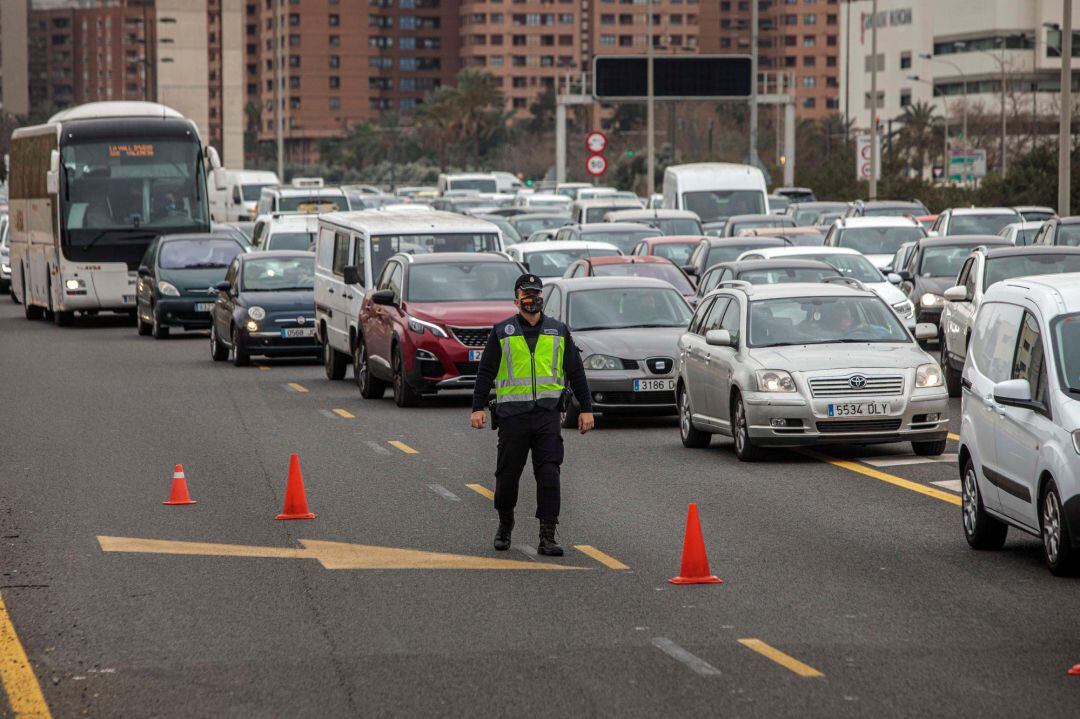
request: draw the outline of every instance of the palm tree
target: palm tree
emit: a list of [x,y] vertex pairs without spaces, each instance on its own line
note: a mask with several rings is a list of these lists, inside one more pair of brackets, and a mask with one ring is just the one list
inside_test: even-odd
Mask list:
[[445,172],[448,168],[451,148],[458,136],[458,129],[456,89],[443,86],[427,94],[423,102],[416,110],[416,116],[419,132],[428,147],[435,148],[440,168]]
[[467,69],[458,74],[455,89],[454,110],[462,135],[462,140],[468,141],[472,151],[472,160],[475,165],[479,164],[481,138],[492,130],[499,117],[493,110],[502,110],[505,105],[505,99],[492,74]]
[[896,150],[899,155],[906,157],[908,163],[916,169],[921,178],[931,150],[938,145],[936,138],[936,125],[941,119],[935,112],[934,107],[929,103],[920,101],[905,107],[899,119],[901,126],[897,134]]

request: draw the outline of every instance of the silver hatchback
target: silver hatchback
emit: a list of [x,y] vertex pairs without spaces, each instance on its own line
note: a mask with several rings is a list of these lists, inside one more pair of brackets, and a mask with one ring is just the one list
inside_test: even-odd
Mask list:
[[682,441],[688,447],[705,447],[715,433],[734,437],[736,454],[743,461],[761,459],[765,447],[829,444],[865,444],[910,441],[916,454],[933,457],[944,452],[947,439],[947,395],[939,365],[915,341],[937,333],[932,325],[917,326],[914,338],[882,299],[852,280],[838,278],[815,284],[750,285],[742,282],[726,282],[703,299],[679,342],[677,395]]

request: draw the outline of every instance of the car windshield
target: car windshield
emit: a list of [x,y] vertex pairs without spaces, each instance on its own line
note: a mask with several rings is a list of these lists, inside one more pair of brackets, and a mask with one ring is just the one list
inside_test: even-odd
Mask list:
[[918,274],[924,277],[957,277],[964,260],[971,253],[972,246],[968,245],[958,246],[928,247],[922,252]]
[[801,282],[819,282],[827,277],[836,276],[836,270],[820,268],[775,268],[764,270],[750,270],[739,273],[736,279],[754,284],[771,284]]
[[456,262],[452,263],[422,263],[412,265],[409,271],[407,291],[407,300],[414,302],[495,301],[511,302],[514,296],[514,285],[521,272],[516,263],[504,262]]
[[569,218],[559,217],[546,217],[542,218],[531,218],[527,219],[515,218],[510,223],[515,226],[522,237],[528,237],[537,231],[557,228],[569,223]]
[[265,258],[250,259],[243,263],[242,282],[242,291],[298,291],[314,289],[315,270],[313,257],[263,257]]
[[241,186],[243,199],[245,201],[251,202],[259,200],[263,188],[268,187],[273,187],[277,185],[266,183],[268,184],[245,184]]
[[983,290],[997,282],[1020,277],[1049,274],[1072,273],[1080,272],[1080,254],[1034,254],[994,258],[988,259],[984,277]]
[[972,214],[965,214],[961,215],[954,215],[949,223],[948,235],[993,235],[998,233],[1002,228],[1011,223],[1016,222],[1018,218],[1014,215],[1006,214],[986,214],[982,215]]
[[885,281],[881,273],[864,255],[836,253],[836,254],[810,254],[802,256],[795,255],[789,256],[793,259],[819,260],[835,267],[842,276],[849,277],[864,283],[879,283]]
[[669,282],[682,293],[688,295],[694,293],[694,288],[681,270],[674,265],[667,262],[630,262],[624,263],[593,265],[593,275],[599,277],[624,276],[647,277],[659,279]]
[[737,236],[745,230],[760,228],[780,228],[793,226],[793,221],[789,218],[779,218],[775,219],[766,219],[732,222],[729,236]]
[[174,240],[163,243],[159,254],[158,263],[159,268],[169,270],[226,268],[243,250],[242,246],[233,239],[192,239],[190,240]]
[[328,195],[324,196],[312,195],[291,195],[278,198],[278,210],[282,212],[303,212],[307,213],[320,212],[328,212],[347,209],[344,196],[336,196]]
[[683,297],[673,289],[636,287],[580,290],[569,293],[568,320],[571,329],[575,331],[617,329],[636,327],[683,327],[688,324],[691,312]]
[[483,219],[497,226],[503,232],[506,245],[512,244],[516,244],[522,241],[521,236],[513,225],[508,222],[506,218],[495,215],[485,215]]
[[541,277],[562,277],[571,263],[577,260],[595,257],[617,256],[619,251],[598,249],[590,250],[584,249],[576,250],[547,250],[523,254],[523,260],[527,265],[529,271]]
[[749,326],[750,347],[867,342],[906,343],[912,340],[893,311],[876,297],[800,297],[750,301]]
[[870,217],[890,217],[919,216],[925,214],[924,208],[912,205],[904,205],[900,206],[865,207],[861,216]]
[[1062,224],[1058,226],[1056,238],[1053,244],[1064,246],[1080,246],[1080,224]]
[[581,238],[590,241],[609,243],[616,246],[625,254],[629,254],[642,239],[660,235],[658,230],[645,230],[639,231],[620,231],[602,232],[602,231],[583,233]]
[[741,214],[759,214],[765,212],[764,196],[761,191],[753,190],[708,190],[687,192],[682,195],[685,209],[695,212],[704,223]]
[[763,247],[780,246],[784,243],[778,242],[775,244],[763,244],[759,242],[725,244],[718,246],[714,246],[709,249],[707,257],[706,268],[718,263],[735,261],[742,254],[751,250],[758,249]]
[[782,196],[774,195],[768,197],[769,207],[771,212],[781,212],[787,209],[793,201],[790,198]]
[[1040,228],[1032,228],[1028,229],[1017,229],[1014,240],[1014,245],[1019,246],[1026,246],[1031,245]]
[[691,254],[698,244],[697,240],[692,242],[666,243],[657,243],[652,246],[652,254],[656,256],[668,259],[678,265],[683,265],[688,263]]
[[866,255],[893,255],[904,242],[915,241],[925,236],[925,232],[920,227],[904,227],[851,228],[840,231],[837,246],[852,249]]
[[797,209],[794,214],[795,222],[797,226],[811,226],[825,213],[820,209],[811,208],[807,209]]
[[453,179],[448,182],[448,189],[456,191],[461,190],[473,190],[485,193],[497,193],[497,181],[494,179],[478,178],[476,179]]
[[500,249],[497,236],[493,234],[451,233],[443,234],[384,235],[379,235],[371,237],[372,276],[378,276],[388,259],[394,254],[401,252],[408,254],[422,254],[448,252],[498,252]]
[[1021,213],[1021,216],[1025,222],[1042,222],[1052,218],[1056,215],[1052,211],[1042,210],[1029,210]]
[[270,235],[266,249],[271,250],[288,250],[309,251],[314,247],[316,240],[316,234],[313,232],[281,232]]
[[676,235],[700,235],[702,231],[701,223],[692,218],[666,218],[648,220],[648,223],[658,229],[665,235],[675,236]]
[[614,206],[592,207],[586,209],[584,221],[587,223],[600,223],[608,213],[632,208],[625,205],[616,205]]
[[1053,325],[1053,332],[1058,372],[1067,390],[1074,395],[1080,395],[1080,313],[1076,313],[1059,317]]

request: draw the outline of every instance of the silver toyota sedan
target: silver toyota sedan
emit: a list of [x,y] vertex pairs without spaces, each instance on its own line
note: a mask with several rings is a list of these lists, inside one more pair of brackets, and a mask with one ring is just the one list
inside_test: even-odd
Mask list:
[[733,436],[737,458],[746,462],[762,459],[766,447],[830,444],[865,444],[910,441],[916,455],[942,455],[947,442],[947,395],[939,365],[915,341],[937,333],[933,325],[917,325],[914,336],[879,297],[852,279],[838,278],[815,284],[752,285],[742,282],[726,282],[703,299],[679,342],[677,394],[682,442],[687,447],[707,447],[713,434]]

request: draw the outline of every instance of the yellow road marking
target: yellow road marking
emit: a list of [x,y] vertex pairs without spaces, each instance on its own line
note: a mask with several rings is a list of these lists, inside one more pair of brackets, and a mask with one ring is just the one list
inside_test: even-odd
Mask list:
[[787,654],[757,639],[747,638],[738,640],[739,643],[781,665],[793,672],[803,677],[822,677],[824,674]]
[[494,495],[493,491],[482,485],[473,483],[474,484],[467,484],[466,486],[489,500],[494,500]]
[[49,719],[51,714],[31,665],[15,630],[1,595],[0,598],[0,678],[14,716],[20,719]]
[[265,371],[270,369],[270,367],[265,365],[257,365],[258,369],[261,370]]
[[948,433],[947,438],[950,440],[959,441],[961,437],[957,434],[952,433]]
[[345,409],[336,408],[332,410],[332,411],[339,416],[343,418],[351,419],[356,417]]
[[300,539],[303,549],[237,545],[121,537],[97,536],[99,544],[104,552],[116,552],[231,557],[250,557],[300,559],[315,559],[327,570],[354,569],[418,569],[589,570],[585,567],[540,563],[533,561],[506,560],[402,548],[362,545],[329,541]]
[[396,440],[387,442],[392,446],[407,454],[417,454],[420,453],[403,442]]
[[961,505],[961,498],[953,494],[868,467],[852,461],[837,459],[808,450],[798,450],[805,455],[840,468],[854,472],[928,496],[938,499],[957,506]]
[[288,386],[292,388],[296,391],[302,393],[307,393],[310,391],[303,386],[295,382],[289,382]]
[[628,566],[590,545],[575,545],[575,548],[611,569],[618,570],[629,570]]

